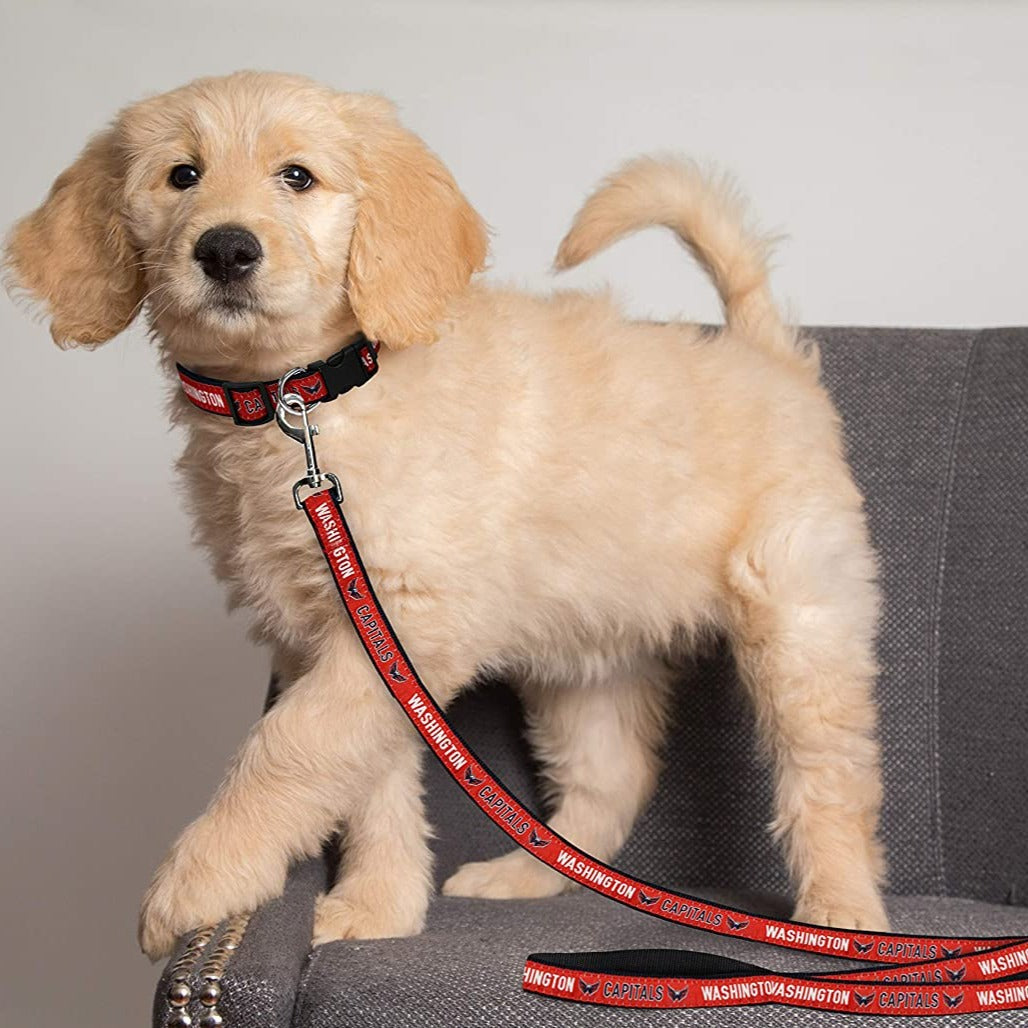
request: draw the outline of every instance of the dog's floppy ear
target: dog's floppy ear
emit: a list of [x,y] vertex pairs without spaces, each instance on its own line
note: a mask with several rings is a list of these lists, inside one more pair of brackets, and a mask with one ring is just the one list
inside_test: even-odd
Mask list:
[[439,159],[416,136],[402,128],[383,102],[363,125],[358,121],[359,142],[358,169],[361,182],[356,219],[348,261],[347,288],[350,305],[365,336],[396,350],[421,342],[433,342],[448,303],[466,287],[473,273],[481,269],[487,254],[486,228]]
[[120,208],[123,174],[113,128],[94,137],[76,161],[56,179],[43,205],[16,224],[7,240],[4,262],[16,288],[21,288],[46,305],[53,339],[61,347],[76,345],[95,346],[115,336],[129,325],[144,295],[144,281],[138,255],[127,238]]

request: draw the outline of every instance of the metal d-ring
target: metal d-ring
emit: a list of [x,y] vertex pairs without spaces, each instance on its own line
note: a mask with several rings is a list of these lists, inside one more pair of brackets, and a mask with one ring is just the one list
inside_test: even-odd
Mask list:
[[[318,427],[309,420],[309,412],[318,405],[318,401],[307,403],[298,393],[285,391],[290,379],[297,375],[306,374],[306,368],[292,368],[279,379],[276,401],[276,421],[283,433],[304,446],[307,475],[293,486],[294,503],[300,508],[299,490],[302,485],[317,490],[327,481],[331,482],[341,503],[342,494],[338,479],[334,475],[322,472],[318,466],[313,437],[318,434]],[[287,420],[290,416],[301,419],[301,426],[295,426]]]
[[[276,417],[280,427],[285,433],[298,442],[304,442],[305,428],[295,428],[284,419],[287,414],[302,418],[305,426],[308,422],[308,413],[318,406],[319,401],[308,402],[297,392],[286,392],[291,378],[308,373],[305,368],[295,367],[282,375],[278,382],[276,401]],[[312,426],[312,434],[317,434],[317,426]]]

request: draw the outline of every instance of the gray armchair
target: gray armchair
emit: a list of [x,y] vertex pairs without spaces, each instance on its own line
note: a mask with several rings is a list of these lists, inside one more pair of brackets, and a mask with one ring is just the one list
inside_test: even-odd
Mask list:
[[[1028,936],[1028,329],[949,331],[835,328],[820,330],[826,380],[843,412],[852,463],[866,495],[887,600],[881,634],[879,694],[886,786],[883,826],[889,854],[891,914],[896,931]],[[183,942],[157,985],[153,1023],[250,1028],[340,1028],[344,1026],[515,1025],[823,1025],[845,1017],[766,1006],[736,1011],[636,1012],[564,1004],[521,993],[523,958],[531,951],[660,947],[704,949],[782,970],[848,965],[661,923],[579,890],[552,900],[497,902],[438,897],[418,938],[334,943],[311,950],[312,907],[330,872],[328,857],[294,867],[284,895],[252,915]],[[617,864],[641,877],[783,917],[790,911],[783,861],[764,829],[770,817],[770,779],[756,755],[751,723],[728,651],[709,654],[684,673],[660,791],[641,819]],[[459,730],[518,794],[533,802],[533,778],[515,699],[500,683],[487,683],[452,711]],[[433,765],[428,768],[429,804],[437,833],[437,877],[440,882],[464,861],[505,853],[510,845]],[[1026,1025],[1028,1014],[1015,1012],[978,1015],[974,1025]]]

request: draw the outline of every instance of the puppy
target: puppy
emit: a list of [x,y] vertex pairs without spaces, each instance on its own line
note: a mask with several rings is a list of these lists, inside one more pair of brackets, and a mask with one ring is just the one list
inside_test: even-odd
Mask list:
[[[783,841],[803,921],[878,931],[888,924],[878,890],[884,862],[877,832],[881,790],[873,688],[878,595],[861,498],[845,462],[838,417],[818,378],[816,350],[784,325],[767,289],[764,241],[746,231],[734,196],[688,163],[643,158],[627,165],[590,197],[558,250],[557,268],[572,267],[632,230],[655,223],[673,228],[717,285],[727,326],[713,336],[690,324],[630,324],[607,297],[568,292],[536,297],[474,280],[488,252],[484,225],[440,162],[379,97],[339,94],[295,76],[243,73],[200,81],[127,107],[57,180],[43,205],[13,228],[5,258],[17,284],[45,305],[58,345],[99,346],[145,311],[167,372],[175,362],[223,380],[269,379],[332,353],[361,332],[382,346],[375,381],[316,411],[322,466],[343,476],[348,516],[386,610],[436,699],[445,706],[483,670],[511,676],[524,696],[534,745],[552,786],[552,827],[602,860],[613,859],[653,789],[672,678],[668,661],[706,632],[728,636],[776,773],[774,833]],[[288,690],[251,732],[206,812],[185,830],[156,874],[141,908],[140,945],[154,959],[169,953],[181,933],[257,906],[280,892],[290,862],[313,853],[342,824],[348,840],[338,883],[317,905],[315,941],[409,935],[421,929],[429,900],[431,858],[418,778],[423,746],[382,688],[340,607],[323,560],[289,493],[303,469],[300,449],[273,425],[244,429],[195,409],[175,390],[172,415],[188,439],[180,463],[198,536],[236,604],[247,606]],[[521,851],[461,868],[443,887],[448,895],[503,898],[554,896],[566,881]],[[230,276],[199,243],[212,229],[239,234]]]

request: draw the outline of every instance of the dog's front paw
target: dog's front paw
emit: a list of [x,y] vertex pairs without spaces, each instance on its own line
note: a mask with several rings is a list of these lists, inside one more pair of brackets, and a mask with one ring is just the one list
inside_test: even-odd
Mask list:
[[880,897],[875,893],[860,897],[833,896],[829,897],[813,894],[801,897],[792,916],[794,920],[830,927],[852,929],[870,932],[889,932],[889,919]]
[[406,937],[419,934],[424,924],[424,908],[404,908],[391,904],[369,904],[358,897],[342,894],[329,893],[318,898],[316,902],[313,937],[313,946],[344,939],[370,939]]
[[201,926],[218,923],[228,917],[250,911],[283,890],[286,871],[285,861],[274,861],[266,867],[254,855],[234,857],[215,842],[202,819],[187,828],[157,871],[143,901],[139,917],[138,939],[142,951],[153,961],[169,956],[178,937]]
[[443,884],[443,895],[495,899],[540,898],[554,896],[570,887],[568,880],[523,851],[515,851],[501,857],[481,862],[471,862],[464,865]]

